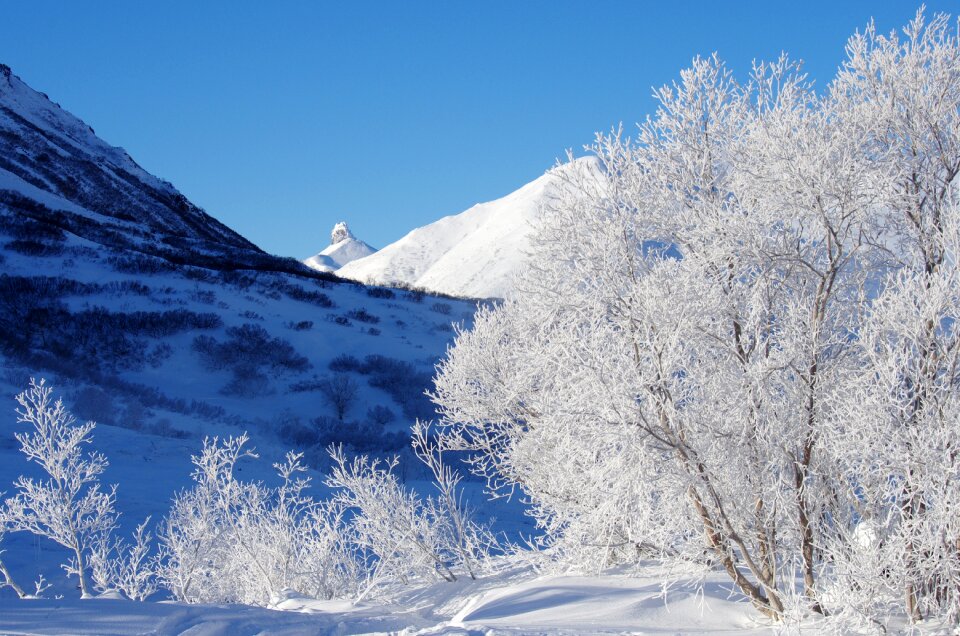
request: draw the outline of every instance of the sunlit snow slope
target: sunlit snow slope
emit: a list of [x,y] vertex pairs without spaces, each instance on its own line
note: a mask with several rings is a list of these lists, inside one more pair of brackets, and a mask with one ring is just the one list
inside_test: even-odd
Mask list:
[[498,200],[479,204],[459,214],[445,217],[433,223],[412,231],[401,239],[370,256],[352,262],[337,271],[337,275],[369,283],[394,284],[400,283],[447,294],[477,298],[506,297],[511,293],[513,275],[524,261],[529,250],[531,230],[544,209],[553,201],[564,174],[574,166],[594,168],[593,159],[584,158],[550,171],[516,191]]

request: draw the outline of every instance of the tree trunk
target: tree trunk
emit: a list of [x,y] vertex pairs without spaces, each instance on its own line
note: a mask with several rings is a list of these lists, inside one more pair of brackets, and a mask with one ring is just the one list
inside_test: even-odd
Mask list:
[[27,595],[19,585],[14,581],[2,559],[0,559],[0,574],[2,574],[4,578],[2,582],[4,586],[7,586],[14,590],[20,599],[27,597]]
[[801,552],[804,583],[804,594],[811,604],[811,610],[820,614],[826,614],[817,597],[815,576],[814,543],[813,531],[810,521],[804,485],[812,452],[812,443],[808,442],[805,446],[803,461],[795,466],[795,487],[797,496],[798,520],[801,536]]
[[87,574],[87,567],[82,552],[79,548],[75,548],[74,550],[76,558],[78,579],[80,580],[81,596],[83,598],[92,598],[93,596]]
[[761,613],[777,621],[781,620],[783,612],[783,605],[776,593],[769,589],[766,595],[762,588],[748,580],[738,568],[732,556],[730,547],[712,519],[695,490],[691,488],[689,492],[691,500],[703,523],[708,546],[718,555],[725,570],[737,587]]

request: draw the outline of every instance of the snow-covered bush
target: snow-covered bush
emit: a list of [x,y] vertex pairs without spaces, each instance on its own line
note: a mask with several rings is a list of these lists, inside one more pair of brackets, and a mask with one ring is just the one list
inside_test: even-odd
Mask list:
[[[392,471],[397,460],[384,463],[361,456],[349,460],[341,448],[331,449],[333,466],[326,483],[335,491],[327,501],[314,500],[305,492],[310,480],[302,476],[301,454],[289,452],[284,463],[275,465],[283,483],[274,489],[261,483],[238,481],[234,475],[237,461],[257,456],[246,448],[247,437],[205,440],[201,455],[193,457],[195,486],[177,495],[159,532],[160,552],[156,567],[162,584],[178,600],[189,602],[236,602],[266,606],[290,590],[315,598],[364,598],[390,585],[424,578],[454,581],[462,573],[474,577],[494,542],[491,535],[471,521],[457,494],[458,477],[428,447],[425,432],[418,451],[437,476],[440,497],[424,500],[400,483]],[[133,546],[112,550],[124,558],[101,559],[113,572],[111,579],[128,581],[130,590],[140,581],[135,574],[148,551],[138,549],[149,541],[140,530]]]
[[488,547],[479,538],[487,535],[471,521],[456,496],[457,480],[441,461],[424,448],[422,456],[434,459],[441,490],[439,499],[422,499],[412,490],[403,486],[394,473],[398,460],[379,461],[360,456],[348,459],[341,448],[333,448],[330,452],[334,463],[326,484],[336,490],[332,500],[346,510],[344,533],[364,565],[365,580],[358,591],[357,600],[364,598],[386,583],[399,581],[405,583],[413,579],[431,578],[452,582],[457,580],[459,571],[474,578],[481,547]]
[[134,530],[131,544],[111,535],[102,535],[93,543],[90,558],[90,567],[94,586],[99,592],[120,591],[130,600],[143,601],[157,591],[158,585],[156,574],[156,559],[152,549],[153,535],[148,529],[149,517]]
[[442,520],[440,552],[451,562],[464,569],[474,580],[490,554],[503,551],[496,537],[485,527],[475,522],[471,511],[463,500],[459,485],[463,476],[443,458],[446,444],[429,424],[417,420],[412,429],[412,445],[414,453],[431,472],[437,493],[436,498],[432,503],[436,511],[436,517]]
[[187,602],[233,602],[266,605],[288,588],[312,597],[325,598],[348,596],[355,587],[359,568],[340,536],[340,509],[334,504],[317,502],[303,493],[310,480],[301,477],[300,455],[290,453],[284,463],[275,465],[283,481],[277,488],[238,481],[234,474],[236,463],[244,457],[257,457],[244,447],[249,439],[244,435],[237,438],[207,439],[200,455],[193,458],[195,486],[177,495],[159,534],[161,549],[159,573],[164,586],[179,600]]
[[41,379],[38,383],[32,380],[28,389],[17,396],[18,408],[18,422],[30,424],[32,431],[15,434],[24,455],[43,469],[48,478],[41,480],[20,477],[15,481],[16,495],[6,499],[0,524],[12,531],[27,531],[52,540],[72,551],[73,559],[63,566],[68,573],[78,577],[82,596],[92,596],[89,567],[94,545],[108,540],[116,525],[117,514],[114,509],[115,489],[102,491],[99,478],[108,464],[104,455],[95,452],[83,455],[83,447],[90,443],[95,423],[78,424],[60,400],[53,401],[53,390]]

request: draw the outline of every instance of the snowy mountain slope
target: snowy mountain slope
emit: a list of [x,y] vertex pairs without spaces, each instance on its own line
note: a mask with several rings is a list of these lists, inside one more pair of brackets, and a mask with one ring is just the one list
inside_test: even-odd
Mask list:
[[345,222],[338,222],[331,232],[331,244],[319,253],[304,260],[304,264],[317,271],[330,272],[336,271],[351,262],[375,253],[377,250],[354,236]]
[[478,204],[460,214],[449,216],[415,230],[375,254],[355,261],[338,270],[338,275],[364,282],[386,284],[403,284],[452,295],[477,298],[505,297],[512,291],[512,276],[526,257],[532,225],[555,194],[565,171],[583,166],[596,173],[595,159],[582,157],[571,164],[555,168],[509,195],[491,202]]
[[110,146],[98,138],[87,125],[24,83],[6,65],[0,65],[0,170],[13,174],[41,189],[55,194],[86,209],[117,219],[132,221],[147,230],[214,242],[245,249],[257,249],[252,244],[191,203],[169,183],[161,180],[143,170],[123,149]]

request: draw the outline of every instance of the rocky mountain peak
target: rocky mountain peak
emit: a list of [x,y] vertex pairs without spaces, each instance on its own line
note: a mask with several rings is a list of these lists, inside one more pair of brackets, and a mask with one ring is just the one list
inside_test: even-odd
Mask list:
[[331,245],[334,245],[344,240],[355,238],[349,229],[347,224],[345,221],[341,221],[336,223],[331,232]]

